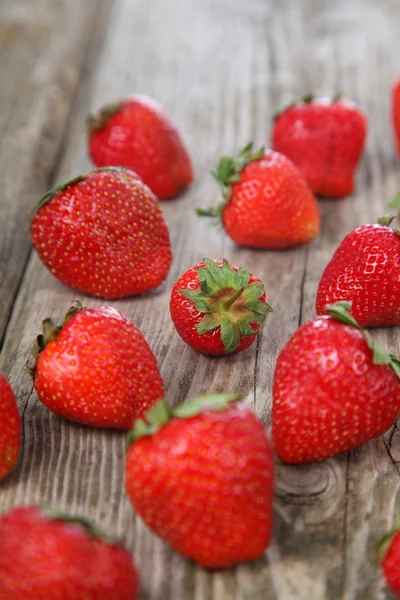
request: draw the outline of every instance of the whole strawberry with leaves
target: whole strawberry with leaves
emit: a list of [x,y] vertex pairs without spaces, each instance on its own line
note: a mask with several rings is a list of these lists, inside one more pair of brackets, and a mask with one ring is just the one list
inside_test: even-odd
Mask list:
[[175,284],[172,290],[170,304],[171,316],[177,331],[184,341],[199,351],[208,354],[219,355],[242,351],[254,342],[257,333],[268,312],[273,311],[265,301],[266,297],[263,284],[259,278],[251,274],[247,266],[238,267],[229,264],[227,260],[217,261],[205,258],[203,262],[199,263],[182,275]]
[[397,153],[400,157],[400,78],[394,85],[392,91],[392,115],[394,131],[396,144]]
[[325,306],[339,300],[351,301],[351,313],[360,325],[364,327],[381,326],[388,326],[400,324],[400,231],[389,226],[394,218],[386,214],[374,225],[363,225],[350,232],[343,240],[338,247],[323,273],[318,288],[316,299],[316,306],[317,314],[326,314]]
[[4,478],[12,469],[18,457],[21,445],[21,438],[20,440],[22,426],[20,416],[13,391],[5,377],[0,372],[0,480]]
[[367,127],[366,117],[354,103],[347,99],[338,97],[332,98],[319,98],[309,95],[291,104],[276,116],[272,132],[272,145],[275,150],[284,154],[301,170],[313,192],[318,195],[332,197],[344,197],[354,190],[354,175],[364,149]]
[[148,526],[178,552],[206,567],[224,568],[238,562],[257,558],[262,554],[270,541],[272,524],[273,460],[270,445],[263,425],[245,405],[237,402],[238,396],[231,394],[207,394],[186,402],[172,410],[162,400],[145,415],[145,420],[138,420],[128,436],[128,449],[126,459],[126,489],[132,505]]
[[383,536],[378,545],[378,553],[381,562],[381,566],[386,582],[388,586],[396,596],[400,598],[400,519],[396,520],[393,530]]
[[99,169],[60,185],[45,194],[38,204],[31,226],[32,241],[40,259],[58,280],[74,289],[84,293],[109,299],[125,298],[150,290],[160,285],[167,276],[172,258],[169,233],[156,197],[133,171],[122,168]]
[[125,316],[112,307],[83,308],[78,304],[71,308],[61,326],[56,326],[50,318],[43,321],[43,334],[38,336],[35,352],[37,359],[33,369],[34,387],[41,402],[56,414],[82,424],[106,428],[129,429],[137,418],[163,395],[163,384],[154,355],[142,334]]
[[159,199],[167,199],[174,198],[192,182],[193,174],[190,158],[177,130],[158,103],[145,96],[133,96],[105,106],[96,114],[87,119],[89,154],[94,164],[99,167],[111,165],[128,167],[135,171]]
[[84,518],[67,515],[51,510],[40,509],[34,506],[16,507],[0,518],[0,600],[134,600],[137,596],[138,582],[136,568],[128,552],[121,546],[106,536]]
[[197,210],[197,215],[216,217],[220,218],[229,237],[239,245],[253,248],[274,249],[282,249],[306,243],[315,238],[320,229],[320,222],[318,205],[303,177],[293,163],[281,154],[261,148],[254,153],[250,144],[241,151],[236,159],[228,156],[221,158],[216,170],[213,174],[222,186],[223,202],[214,208]]
[[322,316],[302,325],[284,347],[278,357],[274,376],[272,421],[274,445],[280,460],[291,463],[301,463],[322,460],[353,449],[382,434],[392,426],[400,411],[400,362],[373,340],[369,333],[361,329],[349,312],[350,302],[339,302],[326,308],[328,316]]

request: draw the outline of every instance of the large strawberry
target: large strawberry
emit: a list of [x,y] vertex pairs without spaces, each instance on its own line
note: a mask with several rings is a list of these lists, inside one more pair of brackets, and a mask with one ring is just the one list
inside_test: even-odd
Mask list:
[[393,122],[396,144],[397,152],[400,157],[400,78],[393,87],[392,94],[392,114]]
[[343,240],[338,247],[323,273],[318,288],[316,299],[316,306],[317,314],[326,314],[325,306],[336,301],[344,300],[352,302],[351,313],[360,325],[364,327],[377,326],[387,326],[400,324],[400,231],[393,229],[389,226],[393,218],[386,216],[379,219],[378,225],[363,225],[350,232]]
[[144,96],[133,96],[102,108],[97,114],[88,118],[89,153],[95,166],[106,166],[111,165],[128,167],[134,170],[157,196],[161,199],[173,198],[191,183],[193,175],[190,159],[183,143],[176,129],[157,102]]
[[381,566],[387,584],[396,596],[400,598],[400,520],[397,520],[392,531],[384,535],[380,541],[378,548],[378,553],[381,559]]
[[45,511],[33,506],[16,507],[0,518],[0,600],[136,600],[138,584],[136,568],[128,552],[121,546],[102,534],[86,519],[60,514],[54,511]]
[[367,128],[365,116],[354,103],[346,99],[315,98],[308,96],[292,104],[276,117],[272,133],[272,145],[275,150],[284,154],[301,170],[314,193],[322,196],[341,197],[351,193],[354,188],[354,174],[364,149]]
[[277,358],[273,389],[273,436],[275,448],[280,459],[290,463],[301,463],[325,459],[355,448],[385,432],[394,422],[400,410],[400,362],[374,342],[368,332],[362,330],[348,311],[350,304],[346,302],[339,302],[326,309],[330,316],[319,317],[301,326],[285,346]]
[[4,376],[0,372],[0,480],[4,478],[12,469],[17,459],[20,450],[21,442],[20,438],[21,432],[21,420],[13,391],[11,387]]
[[246,266],[239,268],[225,261],[215,261],[205,258],[203,262],[196,265],[181,276],[172,289],[170,304],[171,316],[177,331],[184,341],[199,351],[208,354],[218,355],[237,352],[249,347],[254,341],[259,328],[271,308],[265,301],[266,297],[262,281],[253,275]]
[[157,287],[167,277],[172,257],[168,230],[156,198],[135,173],[128,169],[114,168],[104,168],[76,178],[49,191],[38,204],[31,226],[32,240],[40,258],[57,279],[76,290],[109,299],[121,298],[138,294]]
[[37,349],[39,353],[33,370],[34,386],[40,400],[51,410],[57,414],[80,423],[97,427],[129,429],[137,417],[163,395],[163,383],[157,367],[156,359],[140,331],[119,312],[110,306],[84,309],[78,306],[70,309],[62,326],[57,326],[49,319],[43,321],[43,334],[37,337]]
[[126,459],[126,489],[133,506],[149,527],[179,552],[206,567],[221,568],[260,556],[268,545],[271,535],[273,476],[273,461],[269,442],[263,425],[245,405],[236,403],[239,398],[233,394],[208,394],[186,402],[172,411],[163,400],[146,413],[146,421],[138,420],[128,439],[130,444]]
[[201,216],[220,217],[227,233],[237,244],[253,248],[280,249],[294,246],[311,241],[319,233],[320,223],[318,205],[303,177],[293,163],[281,154],[271,151],[266,151],[262,148],[256,152],[252,152],[252,144],[248,144],[240,153],[237,159],[226,156],[221,159],[214,174],[222,186],[223,202],[216,207],[208,210],[198,209],[197,213]]

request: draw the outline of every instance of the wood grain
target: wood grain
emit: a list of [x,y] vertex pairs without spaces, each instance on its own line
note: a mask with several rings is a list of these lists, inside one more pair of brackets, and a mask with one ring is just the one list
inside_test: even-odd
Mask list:
[[[173,0],[114,0],[101,50],[92,50],[91,68],[84,70],[62,148],[61,165],[53,175],[56,182],[89,169],[82,123],[86,113],[117,97],[139,91],[159,99],[179,127],[193,156],[197,180],[183,198],[161,204],[170,229],[175,258],[168,280],[159,290],[133,299],[112,303],[139,325],[156,354],[171,405],[204,390],[240,390],[260,418],[269,426],[273,370],[277,354],[299,324],[313,317],[316,287],[325,264],[344,235],[361,222],[374,222],[397,187],[398,165],[394,155],[389,116],[389,88],[398,71],[400,6],[393,0],[377,3],[372,0],[217,0],[177,2]],[[390,598],[383,585],[374,553],[375,541],[400,511],[399,486],[400,435],[397,429],[358,450],[320,464],[297,467],[277,464],[274,540],[263,559],[220,573],[209,573],[184,560],[154,536],[133,513],[123,492],[124,435],[81,427],[52,415],[38,402],[23,366],[43,317],[60,318],[72,300],[78,298],[87,306],[103,302],[77,295],[54,280],[32,253],[14,303],[14,295],[30,245],[19,216],[48,178],[52,164],[48,160],[29,195],[19,191],[13,210],[15,227],[24,250],[23,258],[8,268],[15,283],[2,286],[4,297],[13,311],[0,360],[0,366],[15,389],[24,419],[24,450],[16,469],[0,486],[0,511],[20,502],[51,502],[99,521],[109,531],[123,537],[141,571],[141,600],[372,600]],[[220,230],[195,216],[193,208],[217,203],[219,190],[209,174],[221,153],[234,153],[251,139],[259,145],[268,143],[272,114],[289,100],[311,90],[328,96],[339,91],[357,100],[368,115],[370,126],[367,151],[359,171],[357,193],[341,201],[320,200],[323,223],[321,235],[309,246],[281,252],[252,251],[235,246]],[[240,355],[218,359],[199,355],[181,341],[170,322],[168,307],[170,287],[181,273],[205,255],[247,265],[265,281],[269,300],[276,312],[268,318],[257,343]],[[77,27],[70,43],[73,59],[82,66],[85,52],[84,27]],[[373,332],[395,353],[400,354],[399,328]],[[65,11],[83,11],[90,23],[96,21],[94,4],[76,2],[65,3]],[[42,137],[41,128],[26,148],[26,164],[36,164]],[[6,120],[2,102],[14,102],[4,91],[0,96],[0,123]],[[58,147],[68,108],[64,109],[53,150]],[[13,50],[22,66],[29,48]],[[25,190],[34,174],[26,169]],[[55,71],[48,70],[49,81],[58,81]],[[3,247],[12,255],[9,238]]]
[[0,342],[3,337],[14,299],[30,253],[29,225],[32,208],[48,186],[53,171],[57,163],[65,128],[80,76],[86,52],[96,24],[103,13],[100,7],[107,5],[107,0],[89,0],[83,3],[63,1],[41,0],[14,0],[0,4],[0,70],[2,74],[2,85],[0,91],[0,162],[2,166],[0,216]]

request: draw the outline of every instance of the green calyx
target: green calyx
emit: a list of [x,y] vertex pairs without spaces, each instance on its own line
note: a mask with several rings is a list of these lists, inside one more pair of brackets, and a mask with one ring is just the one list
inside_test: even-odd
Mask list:
[[360,326],[349,311],[351,308],[351,302],[344,301],[340,301],[325,307],[327,313],[332,317],[346,324],[354,327],[363,333],[366,341],[373,354],[373,363],[376,365],[387,365],[391,367],[397,377],[400,379],[400,361],[379,344],[375,342],[369,332],[360,327]]
[[215,171],[211,173],[221,185],[222,188],[223,202],[213,208],[207,209],[196,209],[197,216],[204,216],[217,217],[221,218],[223,210],[231,196],[232,190],[232,185],[240,181],[240,174],[244,167],[250,163],[258,160],[264,155],[265,151],[264,147],[259,148],[258,150],[253,152],[253,143],[249,142],[239,153],[238,157],[234,158],[230,156],[223,156],[220,160]]
[[104,542],[110,544],[118,544],[118,542],[106,534],[100,529],[90,520],[82,516],[71,515],[58,510],[53,507],[41,504],[40,509],[42,513],[52,520],[78,526],[84,530],[87,535],[94,538],[99,539]]
[[394,196],[388,204],[388,208],[393,208],[400,209],[400,193],[399,193],[395,196]]
[[273,121],[275,121],[283,114],[288,110],[298,105],[303,104],[310,104],[315,98],[314,94],[308,93],[310,94],[307,94],[302,97],[298,97],[294,99],[280,110],[272,116]]
[[[378,224],[389,227],[393,224],[392,223],[396,218],[396,216],[389,214],[383,214],[378,220]],[[400,229],[398,228],[393,227],[392,229],[395,234],[399,236],[400,236]],[[400,204],[399,202],[399,206],[400,208]]]
[[72,179],[66,182],[61,183],[45,193],[40,199],[34,208],[32,213],[32,217],[36,215],[40,210],[44,206],[50,202],[56,194],[65,190],[70,186],[84,181],[87,177],[93,173],[104,172],[104,171],[117,172],[130,171],[130,169],[123,167],[114,167],[110,166],[108,167],[102,167],[92,170],[88,174],[84,175],[79,175]]
[[395,522],[392,530],[382,536],[378,542],[376,548],[379,559],[382,560],[386,554],[391,544],[394,537],[400,530],[400,518],[395,521]]
[[89,139],[93,132],[97,131],[103,128],[109,119],[111,117],[115,114],[120,111],[123,105],[123,101],[119,101],[105,105],[97,113],[88,115],[86,119],[86,128]]
[[27,364],[27,368],[33,378],[34,377],[36,368],[36,361],[38,356],[46,347],[51,342],[57,340],[64,325],[72,318],[85,308],[82,305],[79,301],[75,301],[73,305],[69,309],[65,315],[63,323],[61,325],[57,325],[49,318],[42,321],[42,333],[38,335],[32,347],[31,352],[35,361],[33,365],[34,366]]
[[186,401],[172,410],[164,399],[158,400],[145,414],[143,419],[136,420],[133,429],[127,434],[126,441],[126,447],[129,448],[131,444],[143,437],[153,435],[174,418],[184,419],[193,417],[207,411],[225,411],[233,402],[238,402],[242,399],[239,394],[229,393],[207,393]]
[[257,334],[250,324],[261,325],[267,314],[274,311],[267,303],[259,300],[264,293],[264,285],[259,282],[250,283],[250,271],[246,265],[235,271],[225,258],[220,268],[212,259],[204,258],[205,267],[198,269],[197,274],[200,284],[200,289],[179,289],[180,294],[192,302],[197,310],[204,315],[203,319],[197,324],[196,329],[199,334],[203,334],[219,327],[221,338],[227,353],[233,352],[239,344],[241,337],[248,337]]

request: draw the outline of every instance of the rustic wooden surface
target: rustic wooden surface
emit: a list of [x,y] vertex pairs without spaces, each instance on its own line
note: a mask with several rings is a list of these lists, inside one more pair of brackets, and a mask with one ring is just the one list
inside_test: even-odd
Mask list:
[[[223,572],[209,573],[184,560],[154,536],[132,512],[123,491],[124,434],[84,428],[56,417],[38,402],[24,364],[44,316],[59,318],[76,297],[87,306],[103,303],[72,292],[53,279],[30,250],[29,215],[36,200],[52,184],[91,168],[86,155],[83,121],[88,111],[116,98],[136,91],[158,98],[178,125],[193,156],[197,176],[195,184],[181,199],[161,204],[171,231],[175,259],[167,281],[160,289],[141,297],[112,303],[140,326],[157,357],[171,404],[204,390],[240,390],[251,407],[269,426],[272,374],[277,353],[300,323],[314,317],[314,298],[320,274],[343,235],[360,223],[373,222],[384,210],[386,201],[397,191],[399,170],[394,154],[389,115],[389,88],[400,68],[400,4],[395,0],[140,0],[16,0],[0,3],[0,160],[1,168],[0,217],[0,336],[3,340],[0,367],[16,391],[24,423],[24,448],[14,472],[0,484],[0,512],[20,503],[49,502],[96,519],[107,530],[122,537],[134,556],[141,575],[141,600],[372,600],[390,598],[380,577],[373,546],[400,511],[399,485],[400,437],[398,429],[358,450],[320,464],[298,467],[277,465],[274,540],[263,559]],[[272,114],[287,101],[311,90],[323,94],[342,93],[357,100],[368,116],[370,125],[367,151],[358,174],[358,192],[342,201],[320,201],[323,223],[321,235],[309,246],[282,252],[251,251],[235,246],[221,231],[195,216],[194,207],[217,203],[218,190],[209,173],[221,153],[232,153],[252,139],[258,144],[268,143]],[[225,257],[237,264],[246,264],[265,282],[275,313],[268,318],[257,343],[241,355],[216,359],[197,354],[179,339],[168,316],[169,290],[178,276],[204,256]],[[400,356],[399,328],[374,332],[374,336]]]

